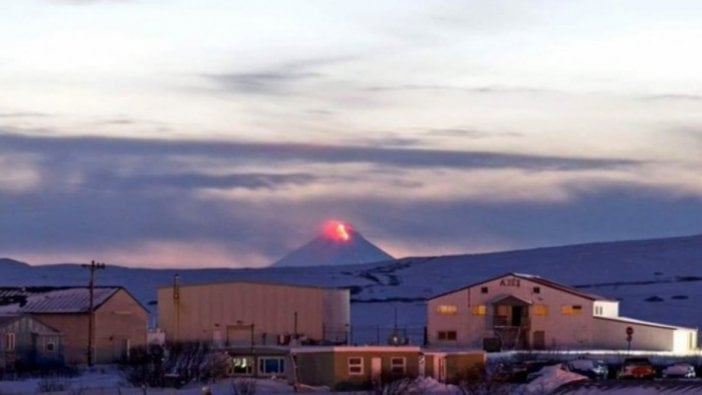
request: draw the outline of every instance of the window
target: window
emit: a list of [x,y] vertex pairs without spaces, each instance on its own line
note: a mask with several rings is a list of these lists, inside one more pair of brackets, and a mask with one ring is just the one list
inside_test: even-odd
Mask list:
[[402,357],[392,357],[390,363],[391,373],[394,374],[403,374],[405,373],[406,363],[406,358]]
[[54,352],[55,350],[55,346],[54,342],[48,341],[45,346],[46,351],[49,352]]
[[351,375],[363,375],[364,373],[364,367],[363,358],[359,357],[349,357],[347,360],[348,370],[348,374]]
[[561,310],[562,314],[565,315],[581,315],[582,313],[582,306],[580,305],[562,305]]
[[231,364],[228,371],[228,375],[253,375],[253,367],[254,365],[252,357],[233,357],[231,360]]
[[485,294],[488,293],[488,287],[486,286],[482,287],[481,288],[481,293]]
[[15,334],[13,333],[6,333],[5,338],[5,351],[11,352],[15,351],[16,343]]
[[537,316],[547,316],[548,314],[548,306],[541,304],[536,304],[538,305],[534,305],[534,315]]
[[603,307],[601,306],[595,306],[595,315],[603,315]]
[[473,305],[471,311],[472,309],[472,314],[478,316],[485,316],[487,313],[487,306],[485,305]]
[[442,315],[456,315],[457,313],[457,306],[455,305],[439,305],[437,308],[437,312]]
[[457,338],[457,332],[455,331],[439,331],[438,334],[438,340],[455,341]]
[[505,317],[509,315],[509,306],[507,305],[497,305],[496,308],[496,315],[498,316]]
[[259,373],[268,375],[279,374],[283,374],[285,371],[284,362],[284,358],[278,357],[264,357],[259,359]]
[[533,289],[533,293],[536,294],[540,294],[540,287],[538,286],[534,286]]

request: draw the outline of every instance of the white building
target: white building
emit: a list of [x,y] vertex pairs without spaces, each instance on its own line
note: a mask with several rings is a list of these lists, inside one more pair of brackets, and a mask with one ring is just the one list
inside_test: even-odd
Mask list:
[[428,302],[428,341],[433,346],[457,346],[482,347],[493,339],[500,339],[503,349],[628,349],[627,330],[633,331],[630,349],[682,352],[694,350],[697,346],[697,329],[680,327],[631,319],[618,316],[619,301],[583,292],[578,289],[531,275],[510,273],[433,297]]

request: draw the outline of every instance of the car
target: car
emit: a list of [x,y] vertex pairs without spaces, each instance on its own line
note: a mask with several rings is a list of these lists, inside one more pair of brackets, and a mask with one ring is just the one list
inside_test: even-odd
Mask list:
[[586,358],[577,358],[579,359],[572,360],[567,363],[568,370],[585,376],[592,379],[603,379],[607,378],[609,371],[608,365],[602,360],[598,360]]
[[648,358],[642,357],[633,357],[631,358],[626,358],[617,376],[619,378],[648,379],[654,379],[657,371]]
[[667,367],[661,371],[662,377],[667,378],[695,378],[696,374],[695,367],[689,363],[681,362],[677,362],[667,366]]

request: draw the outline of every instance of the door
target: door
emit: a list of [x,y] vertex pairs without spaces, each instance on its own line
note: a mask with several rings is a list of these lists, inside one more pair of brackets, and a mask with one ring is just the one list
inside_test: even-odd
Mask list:
[[374,381],[379,381],[381,377],[382,368],[381,359],[380,357],[372,357],[371,360],[371,379]]
[[541,350],[545,349],[545,331],[534,331],[533,334],[533,340],[532,344],[534,349]]
[[511,326],[520,326],[522,322],[522,320],[523,306],[517,305],[513,305],[512,308]]

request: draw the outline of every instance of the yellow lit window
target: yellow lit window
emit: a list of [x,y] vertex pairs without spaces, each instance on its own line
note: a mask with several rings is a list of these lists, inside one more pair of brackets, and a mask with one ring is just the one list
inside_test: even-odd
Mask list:
[[497,305],[496,308],[496,315],[498,316],[505,317],[509,315],[509,306],[505,305]]
[[534,306],[534,315],[537,316],[547,316],[548,314],[548,306],[539,304],[535,305]]
[[487,314],[487,306],[485,305],[475,305],[473,306],[472,307],[472,314],[475,315],[479,316],[483,316]]
[[439,305],[437,308],[437,312],[442,315],[456,315],[457,313],[457,306],[455,305]]
[[582,313],[582,306],[580,305],[562,305],[561,310],[563,315],[581,315]]

